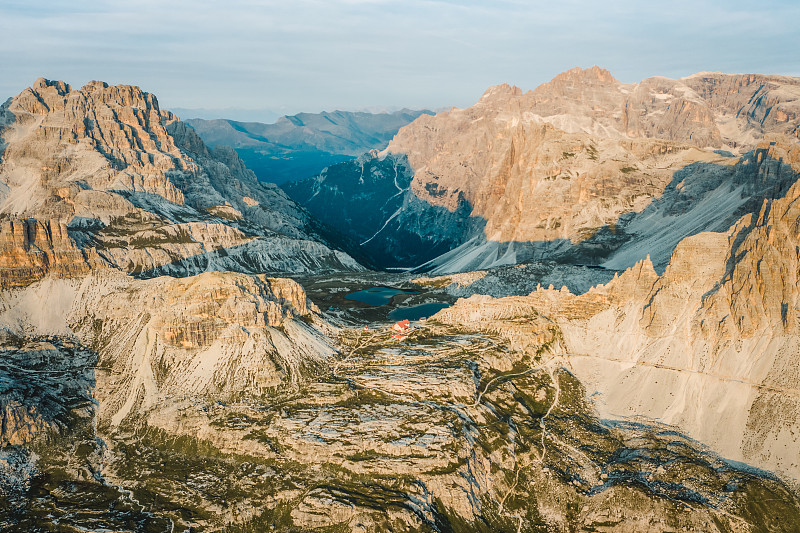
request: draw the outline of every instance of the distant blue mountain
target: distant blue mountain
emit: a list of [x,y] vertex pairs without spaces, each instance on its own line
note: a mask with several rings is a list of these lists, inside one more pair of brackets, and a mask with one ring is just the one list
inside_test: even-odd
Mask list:
[[213,146],[224,145],[233,147],[249,168],[254,171],[260,180],[279,184],[316,175],[325,167],[351,159],[372,149],[383,150],[399,129],[423,114],[433,114],[432,110],[402,110],[391,113],[348,112],[343,111],[325,112],[316,114],[306,113],[282,117],[272,124],[256,122],[242,122],[224,119],[211,120],[189,119],[185,121],[193,127],[207,145]]

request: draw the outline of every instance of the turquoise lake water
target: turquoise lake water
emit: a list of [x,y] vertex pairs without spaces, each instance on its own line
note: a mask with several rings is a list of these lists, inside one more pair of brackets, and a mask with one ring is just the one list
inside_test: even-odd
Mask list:
[[449,307],[449,304],[441,302],[434,303],[427,303],[414,306],[397,308],[393,310],[387,315],[390,320],[402,320],[406,319],[411,320],[418,320],[424,317],[426,318],[445,308]]
[[345,299],[362,302],[370,305],[377,306],[389,304],[393,296],[407,292],[402,290],[386,287],[374,287],[352,293],[345,296]]

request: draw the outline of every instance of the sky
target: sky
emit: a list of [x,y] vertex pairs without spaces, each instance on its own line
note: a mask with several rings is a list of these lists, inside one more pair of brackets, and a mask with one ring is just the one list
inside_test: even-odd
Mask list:
[[69,0],[1,0],[0,13],[0,101],[17,94],[39,77],[61,79],[78,88],[92,79],[137,85],[157,96],[162,107],[202,115],[255,120],[302,111],[465,107],[473,104],[488,87],[506,82],[529,90],[572,67],[600,65],[624,82],[635,82],[654,75],[681,77],[700,71],[751,72],[800,76],[800,1],[682,0],[657,2],[637,0],[562,0],[546,2],[535,0],[456,1],[446,0],[191,0]]

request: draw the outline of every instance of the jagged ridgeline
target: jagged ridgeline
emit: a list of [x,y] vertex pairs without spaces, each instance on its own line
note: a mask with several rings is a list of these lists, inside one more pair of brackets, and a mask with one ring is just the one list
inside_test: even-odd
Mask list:
[[208,270],[228,270],[246,272],[317,272],[361,269],[348,255],[330,248],[319,233],[314,221],[276,186],[259,182],[230,148],[208,149],[194,132],[169,112],[160,110],[155,96],[132,86],[111,86],[96,81],[74,91],[67,84],[40,79],[31,87],[0,107],[2,154],[0,194],[0,237],[4,250],[4,285],[23,285],[39,278],[50,269],[66,274],[106,265],[142,277],[191,275]]
[[650,255],[658,270],[663,269],[679,240],[701,231],[724,231],[743,214],[759,210],[763,199],[783,196],[798,174],[788,157],[800,135],[800,82],[795,78],[755,75],[698,74],[677,80],[659,77],[625,85],[607,71],[596,68],[573,69],[529,92],[505,85],[490,88],[474,106],[422,117],[400,130],[385,150],[374,156],[332,166],[317,177],[283,186],[292,198],[345,235],[345,247],[382,267],[415,266],[439,272],[467,271],[533,260],[553,260],[623,269]]
[[[93,82],[77,91],[62,82],[40,81],[0,107],[0,529],[12,531],[282,531],[566,532],[587,531],[796,532],[800,526],[800,400],[797,231],[800,215],[797,79],[709,74],[622,85],[601,69],[577,69],[527,94],[506,85],[490,89],[474,107],[420,118],[399,131],[384,153],[370,152],[286,189],[259,182],[230,148],[207,148],[195,133],[139,88]],[[386,283],[402,298],[438,299],[454,305],[396,336],[382,308],[343,309],[350,291]],[[366,272],[352,256],[383,267],[421,265],[446,276]],[[564,280],[564,289],[537,288],[538,280]],[[562,261],[517,265],[538,258]]]

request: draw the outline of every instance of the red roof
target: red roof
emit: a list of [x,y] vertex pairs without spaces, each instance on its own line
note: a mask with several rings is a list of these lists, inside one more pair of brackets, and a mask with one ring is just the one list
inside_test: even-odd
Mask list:
[[392,327],[392,329],[396,331],[404,331],[410,328],[410,321],[407,319],[395,323]]

